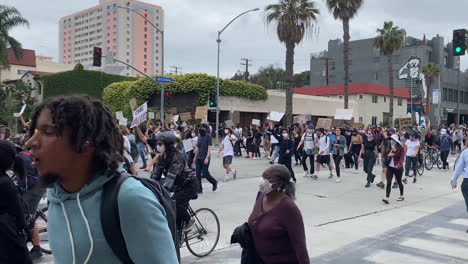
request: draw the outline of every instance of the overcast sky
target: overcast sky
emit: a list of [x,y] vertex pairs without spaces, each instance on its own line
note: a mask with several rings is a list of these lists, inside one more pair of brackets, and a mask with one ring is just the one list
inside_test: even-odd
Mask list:
[[[275,28],[265,25],[265,6],[279,0],[143,0],[163,7],[165,11],[166,53],[166,71],[170,70],[170,66],[182,67],[182,73],[201,72],[216,75],[216,32],[238,14],[246,10],[258,7],[261,11],[250,13],[242,17],[231,25],[222,35],[221,56],[221,77],[231,77],[236,71],[245,69],[240,64],[240,58],[252,59],[251,73],[256,73],[259,67],[273,64],[284,67],[285,47],[278,41]],[[446,1],[434,0],[365,0],[364,6],[359,12],[358,16],[351,21],[351,40],[374,37],[376,28],[381,27],[386,20],[393,20],[396,25],[406,30],[409,36],[421,38],[425,35],[429,39],[439,34],[445,38],[445,42],[451,41],[453,29],[468,27],[468,18],[466,14],[468,7],[468,0],[450,0]],[[24,48],[35,49],[37,54],[58,57],[58,22],[60,17],[97,5],[99,0],[0,0],[2,4],[15,6],[30,23],[30,28],[20,28],[13,31],[11,35],[23,43]],[[329,39],[343,38],[342,27],[340,21],[335,21],[326,8],[323,0],[316,1],[321,13],[317,22],[318,32],[310,35],[295,50],[295,72],[301,72],[309,69],[309,54],[325,50]],[[462,69],[468,68],[468,55],[462,59]]]

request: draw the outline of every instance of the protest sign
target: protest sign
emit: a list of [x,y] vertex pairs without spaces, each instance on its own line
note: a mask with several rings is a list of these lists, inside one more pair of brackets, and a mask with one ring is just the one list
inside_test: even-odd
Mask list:
[[231,120],[226,120],[225,122],[226,126],[230,127],[234,127],[234,122]]
[[203,121],[207,121],[207,115],[208,107],[204,106],[200,106],[196,108],[195,117],[195,119],[201,119]]
[[183,140],[183,144],[185,152],[189,152],[193,150],[193,146],[192,141],[191,139],[185,139],[187,140]]
[[19,117],[20,115],[20,113],[13,113],[14,118],[15,117]]
[[399,121],[400,128],[410,126],[412,126],[412,118],[401,118]]
[[154,119],[155,117],[155,113],[153,112],[149,112],[148,115],[149,115],[149,119]]
[[332,119],[319,118],[317,124],[316,128],[322,128],[328,130],[330,130],[331,129]]
[[26,108],[26,104],[24,104],[21,109],[19,113],[19,116],[21,116],[24,112]]
[[128,121],[127,119],[122,117],[123,118],[119,119],[119,125],[121,125],[126,126]]
[[132,98],[129,102],[132,110],[135,109],[135,108],[137,104],[136,98]]
[[285,113],[275,112],[271,112],[267,118],[269,120],[273,121],[278,122],[283,118],[284,114]]
[[294,124],[299,123],[305,123],[306,121],[306,116],[304,115],[301,115],[293,117],[293,122]]
[[165,123],[168,123],[169,124],[173,122],[173,114],[169,114],[171,113],[165,115]]
[[117,113],[116,111],[116,118],[119,120],[123,118],[123,112],[122,111],[118,111]]
[[178,122],[179,118],[179,115],[174,115],[172,119],[173,124],[174,123]]
[[174,115],[177,114],[177,109],[178,108],[174,107],[168,110],[169,112],[170,113]]
[[147,120],[147,102],[145,102],[145,103],[136,109],[133,113],[133,120],[131,126],[131,128],[135,127]]
[[180,115],[180,119],[183,121],[187,121],[192,119],[192,116],[190,112],[184,112],[186,113],[181,113]]
[[260,126],[260,120],[256,119],[252,119],[252,124],[255,125]]
[[353,109],[336,109],[335,117],[333,118],[340,120],[351,120],[353,115]]

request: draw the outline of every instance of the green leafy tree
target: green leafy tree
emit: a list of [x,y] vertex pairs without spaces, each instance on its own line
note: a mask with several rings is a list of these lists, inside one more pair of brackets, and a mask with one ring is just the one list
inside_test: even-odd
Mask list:
[[344,80],[344,108],[347,109],[349,108],[348,98],[349,92],[349,54],[350,28],[349,23],[352,18],[357,14],[358,10],[362,7],[364,0],[326,0],[326,4],[328,8],[333,15],[335,19],[338,19],[342,21],[344,34],[343,37],[343,51],[344,71],[345,75]]
[[261,85],[267,89],[280,89],[284,86],[280,84],[285,82],[287,77],[286,75],[286,71],[283,69],[279,67],[272,65],[267,65],[269,66],[260,67],[259,71],[256,74],[252,75],[250,81],[255,84]]
[[29,117],[31,113],[37,102],[31,95],[31,87],[23,82],[19,82],[14,85],[10,85],[3,87],[0,91],[0,102],[5,102],[0,109],[0,123],[6,124],[12,128],[15,123],[15,117],[13,117],[13,113],[19,112],[21,108],[24,104],[28,104],[27,105],[26,109],[22,116]]
[[[21,16],[20,12],[15,8],[10,6],[0,5],[0,75],[1,73],[1,68],[9,69],[10,65],[8,59],[8,49],[11,48],[15,56],[19,59],[22,57],[22,47],[21,43],[14,38],[10,36],[10,32],[15,28],[19,26],[29,26],[29,22]],[[1,75],[0,78],[1,81]]]
[[310,85],[310,71],[305,71],[294,75],[294,79],[295,87],[311,86]]
[[427,88],[426,111],[427,111],[426,115],[428,120],[433,121],[435,120],[431,120],[430,114],[432,110],[432,95],[433,93],[432,86],[434,79],[438,77],[440,75],[441,71],[440,67],[437,64],[430,62],[428,63],[422,67],[422,72],[424,75],[426,83]]
[[309,30],[313,29],[319,12],[315,2],[308,0],[279,0],[277,4],[268,5],[265,9],[267,13],[266,18],[267,23],[276,25],[276,29],[278,38],[286,47],[286,72],[287,76],[286,83],[286,104],[285,108],[286,125],[291,125],[292,121],[293,86],[294,84],[293,70],[294,64],[294,53],[296,45],[302,42],[306,34]]
[[390,115],[390,120],[393,120],[394,104],[394,83],[393,60],[393,54],[399,50],[403,46],[404,42],[404,35],[403,31],[398,27],[394,25],[392,21],[385,21],[382,29],[377,29],[378,36],[374,39],[374,46],[379,49],[380,49],[381,53],[387,57],[389,82],[390,92],[389,109]]

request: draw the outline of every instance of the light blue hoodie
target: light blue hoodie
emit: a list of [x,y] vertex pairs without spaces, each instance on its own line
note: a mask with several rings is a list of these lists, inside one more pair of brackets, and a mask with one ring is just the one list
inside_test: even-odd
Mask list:
[[[48,201],[50,201],[48,217],[48,234],[50,246],[56,263],[61,264],[106,263],[121,263],[106,241],[102,229],[100,215],[102,189],[103,185],[113,177],[98,176],[91,183],[84,186],[79,193],[68,193],[57,183],[48,193]],[[118,196],[118,200],[121,228],[127,247],[129,255],[134,263],[162,263],[167,264],[178,263],[176,253],[169,228],[166,221],[164,209],[152,192],[135,179],[129,178],[122,185]]]

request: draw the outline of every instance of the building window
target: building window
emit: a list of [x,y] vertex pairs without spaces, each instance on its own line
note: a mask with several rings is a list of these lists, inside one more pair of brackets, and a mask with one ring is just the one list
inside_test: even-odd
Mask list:
[[144,31],[145,32],[147,32],[147,28],[145,26]]
[[374,104],[378,103],[378,96],[374,95],[372,97],[372,103],[376,103]]
[[144,62],[144,66],[147,66],[147,62],[145,60]]
[[361,94],[359,96],[360,101],[361,100],[365,97]]
[[147,38],[147,34],[144,34],[144,38],[146,39]]
[[359,117],[359,122],[363,122],[363,117]]
[[144,52],[147,52],[147,48],[144,48]]
[[147,45],[147,41],[144,41],[144,45],[146,46]]
[[443,88],[442,100],[445,101],[449,100],[448,99],[448,90],[447,88]]
[[402,106],[403,104],[403,99],[399,98],[401,99],[398,99],[398,106]]
[[145,59],[147,59],[147,55],[145,53],[144,58]]
[[388,101],[387,100],[386,96],[384,96],[384,102]]
[[379,78],[378,72],[375,72],[374,75],[374,79],[376,80],[380,79]]
[[378,117],[374,116],[372,118],[372,125],[376,126],[377,124],[377,118]]
[[19,75],[23,75],[27,72],[29,71],[27,70],[17,70],[17,74]]
[[146,73],[147,72],[147,68],[144,68],[144,72]]

